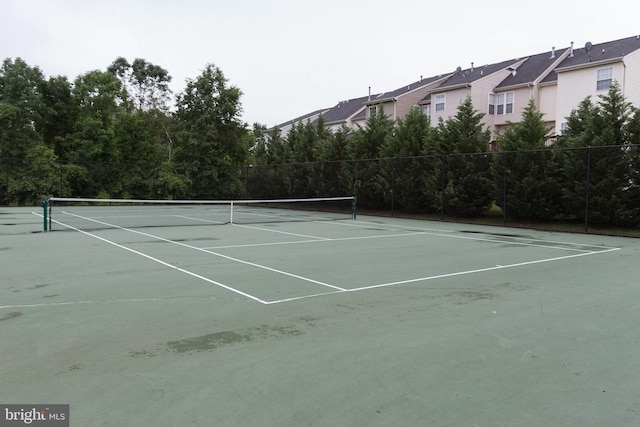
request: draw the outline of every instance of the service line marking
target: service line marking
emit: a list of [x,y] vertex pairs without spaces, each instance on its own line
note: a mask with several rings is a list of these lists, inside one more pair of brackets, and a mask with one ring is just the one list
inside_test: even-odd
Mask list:
[[[316,280],[266,266],[232,257],[223,254],[184,243],[175,241],[158,236],[100,221],[67,212],[66,214],[92,222],[98,223],[113,228],[141,235],[194,250],[209,254],[235,262],[266,270],[272,272],[319,285],[341,291],[346,289]],[[59,224],[75,230],[80,231],[87,235],[91,236],[138,254],[147,258],[155,261],[196,277],[202,278],[209,282],[228,289],[234,289],[228,286],[188,271],[152,257],[139,251],[137,251],[91,233],[61,223]],[[251,296],[252,299],[264,303],[264,301],[256,297]],[[235,291],[245,296],[249,295],[236,289]]]

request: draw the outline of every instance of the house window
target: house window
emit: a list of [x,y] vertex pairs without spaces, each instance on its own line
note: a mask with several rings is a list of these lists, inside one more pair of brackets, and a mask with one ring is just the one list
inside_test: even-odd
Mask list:
[[496,102],[497,110],[497,114],[501,115],[504,114],[508,114],[513,113],[514,96],[514,92],[506,92],[508,93],[498,94],[497,97],[497,104]]
[[560,128],[560,134],[564,134],[569,128],[569,127],[567,122],[562,122]]
[[438,111],[445,111],[446,94],[437,94],[435,98],[435,110]]
[[495,94],[491,93],[489,94],[488,107],[488,113],[491,115],[495,114]]
[[514,93],[515,92],[508,92],[506,95],[506,104],[505,109],[507,114],[513,113]]
[[375,106],[370,106],[369,109],[369,116],[372,117],[376,115],[377,107]]
[[612,86],[613,68],[610,67],[597,70],[597,90],[599,91],[603,90],[607,90]]
[[430,117],[431,115],[431,105],[429,104],[423,106],[423,112],[426,116]]

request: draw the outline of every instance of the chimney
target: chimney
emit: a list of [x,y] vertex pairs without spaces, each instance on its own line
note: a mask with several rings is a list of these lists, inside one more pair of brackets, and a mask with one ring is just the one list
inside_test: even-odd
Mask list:
[[371,99],[371,86],[369,86],[368,101],[372,100]]
[[574,43],[572,40],[571,44],[570,53],[569,57],[573,57],[574,55]]
[[552,49],[552,51],[550,59],[554,59],[555,57],[555,46],[553,46]]
[[474,64],[475,63],[471,62],[471,66],[470,70],[471,74],[474,70]]

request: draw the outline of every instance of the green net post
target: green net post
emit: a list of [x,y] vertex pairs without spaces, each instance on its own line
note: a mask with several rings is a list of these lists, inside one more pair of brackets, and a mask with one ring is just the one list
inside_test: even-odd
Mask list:
[[43,212],[43,231],[46,232],[48,231],[48,199],[44,198],[42,202]]
[[357,216],[357,196],[354,196],[352,203],[352,219],[354,219],[355,220]]

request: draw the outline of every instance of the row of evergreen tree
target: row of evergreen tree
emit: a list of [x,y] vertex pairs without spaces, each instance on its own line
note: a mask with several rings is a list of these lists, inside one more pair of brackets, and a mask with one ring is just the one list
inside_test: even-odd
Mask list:
[[[367,126],[350,135],[347,130],[333,134],[327,131],[322,122],[297,124],[284,139],[276,131],[261,140],[253,154],[259,164],[273,164],[272,168],[248,171],[247,177],[256,176],[250,190],[255,191],[267,187],[280,193],[309,196],[325,192],[358,195],[360,207],[415,213],[438,213],[456,216],[475,216],[487,211],[494,204],[503,209],[505,216],[518,220],[588,220],[590,224],[637,226],[640,221],[640,183],[639,178],[640,110],[625,100],[618,85],[614,85],[595,102],[590,98],[585,99],[567,119],[568,127],[562,136],[554,139],[532,100],[523,111],[520,122],[510,124],[495,142],[500,152],[486,152],[491,142],[491,134],[482,123],[483,115],[474,109],[470,98],[459,106],[456,115],[433,126],[419,108],[394,124],[381,110],[367,121]],[[295,164],[283,170],[274,166],[283,164]]]
[[495,203],[514,219],[581,219],[588,215],[592,223],[637,226],[639,218],[638,146],[640,142],[640,110],[626,101],[617,83],[597,101],[587,97],[567,119],[567,131],[554,140],[532,101],[523,112],[521,122],[510,124],[496,142],[500,153],[488,152],[492,136],[469,98],[459,106],[456,116],[434,123],[417,108],[395,123],[379,108],[362,129],[331,131],[320,120],[295,125],[286,136],[257,122],[252,128],[241,122],[241,89],[229,85],[221,70],[210,63],[197,78],[188,81],[185,90],[172,99],[168,84],[172,78],[165,69],[137,58],[131,65],[123,58],[116,59],[105,71],[91,71],[76,78],[73,83],[61,76],[45,79],[41,71],[19,59],[5,59],[0,70],[0,159],[5,176],[0,181],[0,204],[32,204],[46,194],[81,197],[190,198],[259,198],[358,195],[361,207],[418,213],[435,212],[466,216],[479,215]]

